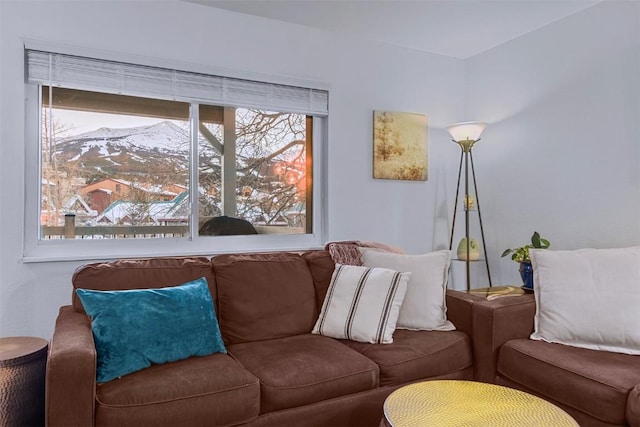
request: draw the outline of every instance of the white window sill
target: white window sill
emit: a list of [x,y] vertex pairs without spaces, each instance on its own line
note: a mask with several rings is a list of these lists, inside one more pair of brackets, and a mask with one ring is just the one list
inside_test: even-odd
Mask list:
[[81,261],[172,256],[207,256],[225,253],[249,252],[302,251],[324,248],[324,243],[320,236],[312,234],[298,235],[283,235],[272,234],[268,235],[230,236],[213,236],[199,237],[193,240],[186,238],[167,238],[95,240],[62,240],[42,241],[33,247],[25,250],[22,260],[26,263],[66,261]]

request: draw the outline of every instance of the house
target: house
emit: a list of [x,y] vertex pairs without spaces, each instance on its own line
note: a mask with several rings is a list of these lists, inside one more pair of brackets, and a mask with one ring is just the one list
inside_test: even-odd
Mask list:
[[184,192],[170,201],[154,201],[146,203],[138,203],[122,200],[117,200],[108,206],[105,210],[95,217],[92,223],[95,225],[167,225],[171,224],[178,225],[184,225],[188,224],[188,211],[184,209],[188,201],[188,193]]
[[90,206],[94,209],[99,213],[101,213],[112,203],[113,195],[113,191],[106,188],[95,188],[94,190],[88,191],[83,192],[84,196],[89,202]]
[[42,225],[56,226],[64,224],[64,215],[71,213],[77,216],[77,219],[83,221],[95,217],[97,213],[82,197],[77,194],[79,188],[84,187],[85,183],[84,178],[72,177],[69,178],[62,175],[52,179],[41,178],[41,199],[40,220]]
[[[498,258],[503,249],[521,244],[535,229],[550,239],[556,248],[637,246],[640,240],[640,2],[586,0],[579,10],[567,10],[555,19],[530,25],[536,14],[509,19],[533,3],[566,5],[571,2],[452,2],[457,20],[422,26],[436,32],[428,40],[444,40],[463,47],[485,40],[484,48],[447,54],[446,47],[436,53],[419,49],[419,34],[411,46],[382,40],[384,27],[375,28],[377,35],[366,37],[343,31],[323,30],[184,1],[149,2],[123,1],[83,2],[2,0],[0,8],[0,242],[0,336],[23,335],[50,337],[59,306],[69,304],[71,275],[76,267],[101,255],[52,261],[37,251],[25,255],[23,242],[38,238],[32,222],[22,220],[28,212],[37,212],[33,189],[39,187],[33,171],[25,167],[27,156],[39,158],[33,143],[39,129],[26,129],[24,44],[46,50],[48,46],[88,56],[107,52],[122,62],[146,61],[167,68],[187,67],[188,71],[301,84],[313,82],[329,90],[329,121],[326,132],[323,199],[315,204],[325,216],[325,240],[362,239],[386,242],[416,254],[447,247],[460,150],[444,129],[456,121],[481,120],[490,124],[473,150],[489,258],[495,284],[514,284],[521,280],[512,262]],[[372,114],[373,110],[415,112],[428,115],[429,180],[423,183],[372,179]],[[101,196],[100,209],[83,196],[92,210],[100,211],[117,190],[115,181],[93,186],[94,203]],[[497,37],[500,26],[486,25],[484,20],[496,17],[518,29],[506,37]],[[452,286],[459,288],[464,279],[458,265],[453,267]],[[179,250],[157,241],[154,254]],[[404,19],[426,22],[430,16],[409,14]],[[230,250],[214,246],[210,252]],[[266,250],[257,242],[252,249]]]
[[131,198],[132,192],[139,192],[145,200],[166,201],[170,201],[180,193],[185,191],[187,187],[181,185],[173,184],[166,186],[161,186],[129,181],[121,179],[108,178],[85,186],[79,189],[79,193],[86,199],[91,207],[101,213],[113,202],[123,199]]
[[90,194],[96,191],[101,191],[116,195],[119,198],[125,198],[133,191],[139,191],[148,195],[152,198],[165,201],[173,199],[176,195],[188,189],[185,185],[171,184],[165,186],[148,184],[143,182],[134,182],[122,179],[108,178],[85,186],[80,189],[81,194]]
[[65,214],[71,214],[75,215],[75,219],[77,224],[81,224],[86,223],[94,219],[98,215],[98,211],[92,209],[86,201],[82,197],[78,195],[74,195],[65,202],[64,206],[64,210]]

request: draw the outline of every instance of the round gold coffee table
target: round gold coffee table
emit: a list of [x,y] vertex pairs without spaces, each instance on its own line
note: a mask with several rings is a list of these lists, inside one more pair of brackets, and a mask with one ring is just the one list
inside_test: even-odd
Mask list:
[[575,427],[579,424],[562,409],[540,398],[521,391],[497,385],[463,380],[432,380],[413,384],[399,388],[388,396],[384,403],[384,416],[383,425],[394,427],[433,426],[509,426],[530,427],[549,426],[559,427],[568,426]]

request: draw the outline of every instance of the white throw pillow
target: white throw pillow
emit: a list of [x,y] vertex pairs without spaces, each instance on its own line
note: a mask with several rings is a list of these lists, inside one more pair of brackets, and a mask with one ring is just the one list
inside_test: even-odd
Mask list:
[[530,250],[534,274],[534,291],[536,303],[535,330],[531,337],[533,339],[585,348],[640,355],[640,247],[616,249],[585,249],[560,251]]
[[410,274],[386,269],[336,264],[328,290],[318,319],[313,329],[313,333],[340,339],[347,339],[355,341],[386,344],[392,342],[400,307],[405,295]]
[[369,249],[362,249],[362,261],[365,266],[387,268],[394,270],[412,273],[407,287],[407,291],[401,309],[396,327],[400,329],[449,331],[455,329],[454,325],[446,318],[446,291],[449,268],[452,256],[452,252],[448,250],[437,251],[421,255],[407,255],[376,251]]

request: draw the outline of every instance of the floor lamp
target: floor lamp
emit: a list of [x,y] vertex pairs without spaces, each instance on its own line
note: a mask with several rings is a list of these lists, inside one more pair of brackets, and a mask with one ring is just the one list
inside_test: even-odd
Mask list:
[[[446,128],[452,136],[452,140],[460,146],[461,151],[452,225],[449,249],[453,249],[453,242],[461,182],[462,169],[464,164],[464,197],[463,202],[465,222],[465,239],[461,241],[462,248],[462,252],[465,256],[458,256],[459,260],[465,261],[466,273],[466,288],[470,291],[470,263],[480,259],[471,259],[472,246],[477,245],[471,238],[469,234],[470,224],[470,211],[476,210],[480,227],[482,244],[489,283],[490,288],[492,284],[487,254],[482,220],[475,173],[472,151],[472,147],[480,140],[480,136],[486,126],[486,123],[478,122],[465,122],[452,125]],[[473,195],[470,194],[469,181],[469,171],[471,171],[471,176],[473,183]]]

